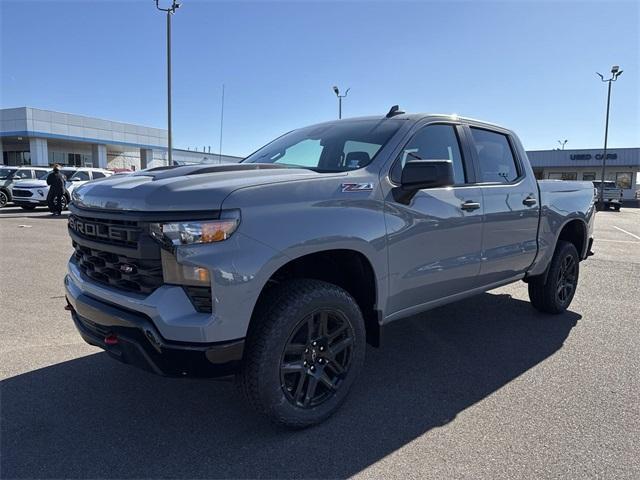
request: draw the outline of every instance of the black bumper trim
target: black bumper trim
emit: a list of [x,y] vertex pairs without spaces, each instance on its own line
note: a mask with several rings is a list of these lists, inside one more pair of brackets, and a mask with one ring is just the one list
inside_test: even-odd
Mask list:
[[[160,375],[169,376],[217,377],[229,376],[237,372],[244,353],[244,339],[206,344],[168,341],[163,338],[145,315],[118,308],[83,294],[75,298],[67,293],[67,300],[72,310],[72,319],[82,338],[88,343],[103,349],[114,358],[120,361]],[[107,344],[104,339],[109,335],[115,335],[118,339],[117,344]]]

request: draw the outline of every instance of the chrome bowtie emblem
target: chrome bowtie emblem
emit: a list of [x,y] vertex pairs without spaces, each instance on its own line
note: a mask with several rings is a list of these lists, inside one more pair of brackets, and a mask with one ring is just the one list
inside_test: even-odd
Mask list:
[[133,273],[135,268],[133,265],[126,264],[122,264],[121,266],[120,264],[120,271],[127,274]]

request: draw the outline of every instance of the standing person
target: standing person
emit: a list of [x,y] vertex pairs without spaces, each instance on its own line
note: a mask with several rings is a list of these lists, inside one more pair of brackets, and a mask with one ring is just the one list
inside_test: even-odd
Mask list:
[[64,195],[64,187],[66,179],[60,171],[60,165],[56,163],[53,167],[53,171],[47,176],[47,185],[50,186],[47,198],[48,205],[50,210],[54,216],[60,216],[62,209],[62,199]]

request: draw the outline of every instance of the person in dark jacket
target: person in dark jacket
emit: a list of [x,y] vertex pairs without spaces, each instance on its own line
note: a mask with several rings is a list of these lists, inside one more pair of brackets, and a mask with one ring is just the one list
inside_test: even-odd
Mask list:
[[47,198],[49,209],[54,216],[60,216],[62,209],[62,201],[64,194],[65,187],[64,187],[66,179],[64,175],[60,171],[60,164],[55,164],[51,173],[47,177],[47,185],[50,186]]

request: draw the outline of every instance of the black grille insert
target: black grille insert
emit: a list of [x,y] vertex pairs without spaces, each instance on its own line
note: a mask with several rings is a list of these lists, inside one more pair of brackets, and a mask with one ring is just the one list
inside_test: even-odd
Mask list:
[[31,197],[33,196],[33,192],[28,190],[18,189],[13,188],[15,189],[12,189],[12,195],[15,197]]
[[75,250],[74,255],[78,265],[85,275],[96,281],[125,291],[146,294],[150,293],[163,284],[162,268],[160,259],[137,259],[80,245],[74,241],[73,246]]

